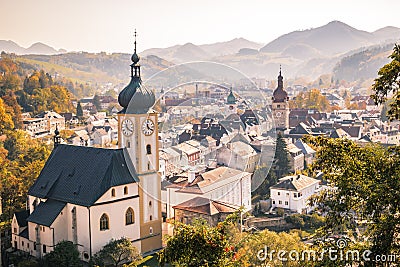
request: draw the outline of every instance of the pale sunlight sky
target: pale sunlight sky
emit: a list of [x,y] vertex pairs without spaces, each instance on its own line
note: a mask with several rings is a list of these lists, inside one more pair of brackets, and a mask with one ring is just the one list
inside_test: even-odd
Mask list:
[[132,52],[134,28],[138,30],[138,50],[141,51],[148,48],[163,47],[190,42],[200,44],[226,41],[239,37],[262,43],[267,43],[283,34],[293,31],[318,27],[324,25],[333,20],[339,20],[360,30],[373,31],[385,26],[393,26],[400,27],[400,0],[279,0],[275,1],[265,0],[248,0],[244,1],[226,0],[113,0],[0,0],[0,40],[11,40],[26,48],[36,42],[42,42],[58,49],[63,48],[69,51],[110,52]]

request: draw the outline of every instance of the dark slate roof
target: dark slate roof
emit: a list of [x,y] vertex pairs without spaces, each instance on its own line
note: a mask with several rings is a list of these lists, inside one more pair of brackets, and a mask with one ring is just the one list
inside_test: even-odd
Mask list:
[[22,210],[24,211],[16,212],[15,214],[17,222],[19,226],[19,227],[23,227],[27,226],[27,222],[26,219],[28,218],[29,214],[29,210]]
[[25,238],[29,240],[29,232],[28,227],[24,229],[19,235],[21,237]]
[[41,202],[34,210],[27,219],[27,221],[46,226],[50,227],[59,214],[65,206],[66,204],[67,203],[58,201],[50,199],[49,199],[45,202]]
[[120,185],[127,184],[139,181],[138,177],[127,151],[124,149],[106,149],[89,147],[66,145],[60,144],[53,150],[39,176],[31,188],[29,190],[27,194],[41,198],[57,200],[63,202],[86,206],[90,206],[96,202],[109,188]]

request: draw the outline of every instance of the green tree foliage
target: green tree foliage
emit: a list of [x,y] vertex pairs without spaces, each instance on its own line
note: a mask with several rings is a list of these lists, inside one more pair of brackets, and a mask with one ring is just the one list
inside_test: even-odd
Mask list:
[[82,118],[83,116],[83,110],[80,102],[77,103],[76,113],[77,117]]
[[287,145],[281,133],[278,133],[277,137],[275,154],[275,158],[273,168],[275,170],[276,176],[278,179],[289,173],[290,168],[289,163],[289,154],[287,149]]
[[141,259],[141,257],[137,249],[132,244],[130,240],[126,238],[122,238],[117,240],[112,239],[98,252],[94,255],[92,261],[97,266],[104,267],[113,266],[117,267],[123,265],[121,264],[130,263],[129,267],[130,266],[136,266]]
[[45,265],[50,267],[54,266],[61,267],[79,267],[83,266],[81,263],[79,255],[81,255],[80,254],[76,246],[70,241],[60,241],[54,248],[54,250],[49,253],[45,256]]
[[163,267],[166,262],[175,266],[191,266],[195,267],[208,266],[233,266],[231,261],[233,256],[233,252],[231,247],[228,242],[225,225],[221,223],[216,227],[210,227],[205,220],[199,220],[194,221],[190,226],[179,222],[175,222],[174,227],[174,235],[167,238],[167,245],[160,253],[160,262]]
[[39,263],[36,260],[32,259],[28,259],[24,260],[18,263],[18,267],[40,267]]
[[301,92],[297,95],[295,99],[290,102],[291,107],[294,108],[317,109],[316,110],[324,112],[332,110],[328,100],[325,96],[321,94],[320,90],[316,89],[311,89],[305,92]]
[[400,147],[386,148],[375,144],[360,146],[348,139],[331,139],[320,137],[316,138],[308,137],[307,141],[317,148],[317,158],[314,164],[314,169],[323,170],[325,179],[329,182],[331,188],[324,191],[319,196],[312,199],[312,204],[318,204],[322,210],[326,212],[326,223],[324,227],[324,233],[341,232],[348,230],[358,231],[359,226],[356,220],[367,220],[368,226],[364,236],[371,242],[371,250],[377,254],[399,253],[398,241],[400,220],[400,201],[398,194],[400,187]]
[[93,105],[95,106],[97,110],[101,110],[101,104],[100,97],[97,95],[95,95],[93,99]]
[[392,61],[381,68],[378,73],[379,77],[375,79],[372,89],[375,93],[370,97],[378,104],[382,104],[389,100],[388,118],[391,120],[397,119],[396,120],[400,119],[400,59],[400,45],[396,44],[393,49],[392,53],[389,57]]

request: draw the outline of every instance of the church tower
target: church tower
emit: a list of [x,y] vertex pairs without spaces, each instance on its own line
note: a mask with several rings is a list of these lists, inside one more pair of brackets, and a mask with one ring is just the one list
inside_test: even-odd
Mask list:
[[118,102],[123,108],[118,115],[118,143],[120,148],[125,148],[129,154],[139,178],[140,231],[141,253],[151,252],[162,247],[162,231],[161,226],[162,222],[161,211],[161,180],[158,170],[159,163],[158,136],[158,114],[151,109],[155,102],[155,94],[142,84],[140,73],[139,57],[136,50],[136,30],[135,32],[134,53],[131,58],[132,62],[131,67],[131,81],[120,93],[118,97]]
[[278,85],[274,92],[273,91],[272,106],[272,112],[276,130],[281,131],[285,131],[283,130],[289,129],[289,113],[290,113],[288,100],[289,100],[287,93],[283,88],[283,77],[281,73],[281,67],[280,69],[278,79]]
[[236,98],[233,93],[232,88],[231,86],[230,91],[230,92],[227,98],[225,110],[226,110],[226,114],[237,114],[237,102]]

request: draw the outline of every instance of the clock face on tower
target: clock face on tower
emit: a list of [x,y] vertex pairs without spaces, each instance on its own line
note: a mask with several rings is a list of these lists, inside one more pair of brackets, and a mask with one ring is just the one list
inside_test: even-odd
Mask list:
[[281,115],[281,112],[276,112],[276,117],[279,117],[277,118],[281,117],[282,113]]
[[147,119],[143,122],[142,127],[142,131],[144,135],[149,136],[154,133],[155,126],[154,122],[150,119]]
[[122,122],[121,129],[122,127],[122,132],[125,136],[129,136],[132,135],[133,131],[133,123],[130,119],[126,119]]

